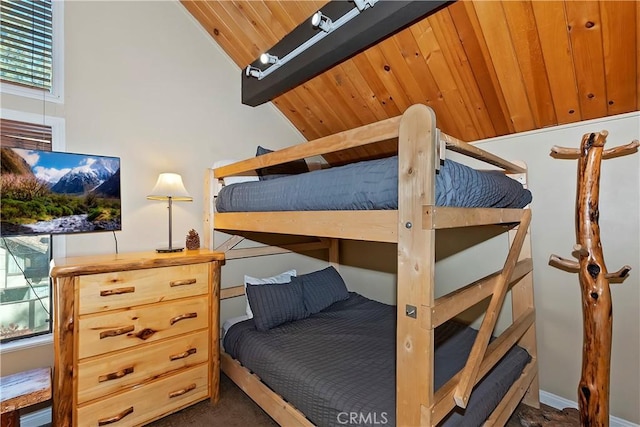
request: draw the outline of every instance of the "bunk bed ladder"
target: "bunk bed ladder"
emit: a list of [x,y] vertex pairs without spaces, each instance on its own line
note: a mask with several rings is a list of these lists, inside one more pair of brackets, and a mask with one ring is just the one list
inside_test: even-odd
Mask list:
[[490,338],[507,291],[511,290],[513,323],[489,344],[479,332],[465,367],[435,392],[430,408],[431,425],[437,424],[457,405],[456,394],[466,381],[472,387],[491,370],[498,361],[516,344],[526,349],[532,360],[488,420],[486,425],[503,425],[524,396],[524,403],[538,408],[537,360],[535,336],[535,312],[533,302],[533,292],[531,248],[528,231],[531,214],[529,210],[523,210],[519,226],[509,231],[510,249],[504,268],[434,301],[429,326],[435,328],[488,297],[492,298],[483,324]]
[[497,285],[492,296],[488,307],[470,354],[455,391],[454,396],[454,400],[458,406],[465,408],[468,402],[472,389],[479,379],[479,375],[480,366],[485,356],[488,344],[496,325],[498,317],[506,295],[512,274],[523,246],[528,229],[531,217],[531,210],[526,210],[521,223],[512,244]]

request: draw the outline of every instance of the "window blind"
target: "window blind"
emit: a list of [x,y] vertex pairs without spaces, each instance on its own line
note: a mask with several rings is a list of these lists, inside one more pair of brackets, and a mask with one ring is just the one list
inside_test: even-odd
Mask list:
[[0,119],[0,145],[3,147],[11,147],[27,149],[34,149],[46,151],[52,151],[52,130],[51,126],[11,120],[5,119]]
[[52,83],[52,36],[53,32],[52,9],[52,0],[1,0],[0,7],[0,77],[3,81],[51,91]]

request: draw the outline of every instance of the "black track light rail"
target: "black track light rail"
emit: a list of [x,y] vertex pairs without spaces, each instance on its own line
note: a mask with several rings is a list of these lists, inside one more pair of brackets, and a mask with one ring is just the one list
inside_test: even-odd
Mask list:
[[[408,1],[380,0],[372,7],[365,10],[342,27],[338,28],[294,58],[281,68],[259,80],[255,77],[247,76],[244,67],[241,72],[242,86],[242,103],[251,106],[258,106],[292,89],[393,34],[405,28],[431,13],[452,2],[439,0],[427,1]],[[320,30],[312,27],[310,17],[270,49],[268,53],[282,58],[316,34]],[[335,21],[355,7],[354,2],[335,0],[326,4],[320,11]],[[264,64],[257,58],[250,66],[263,70],[272,64]]]

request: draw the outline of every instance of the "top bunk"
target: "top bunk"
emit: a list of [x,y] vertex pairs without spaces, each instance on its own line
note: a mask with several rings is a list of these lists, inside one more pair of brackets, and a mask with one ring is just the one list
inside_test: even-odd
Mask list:
[[[207,171],[205,178],[206,200],[205,228],[209,233],[212,228],[223,231],[258,232],[398,243],[398,226],[432,229],[520,222],[524,209],[532,199],[525,185],[526,169],[522,164],[509,161],[445,134],[437,130],[435,116],[429,107],[418,104],[410,107],[403,115],[342,132]],[[351,163],[341,166],[298,174],[254,177],[256,172],[294,164],[307,158],[375,144],[388,144],[390,140],[397,142],[397,154],[384,158]],[[500,170],[479,171],[446,158],[448,149],[487,163]]]

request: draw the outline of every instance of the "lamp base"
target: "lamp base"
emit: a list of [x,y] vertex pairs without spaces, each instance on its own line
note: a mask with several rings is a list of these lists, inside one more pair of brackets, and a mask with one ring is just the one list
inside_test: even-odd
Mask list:
[[156,249],[156,252],[161,253],[170,253],[183,251],[184,248],[182,247],[173,247],[171,248],[160,248]]

